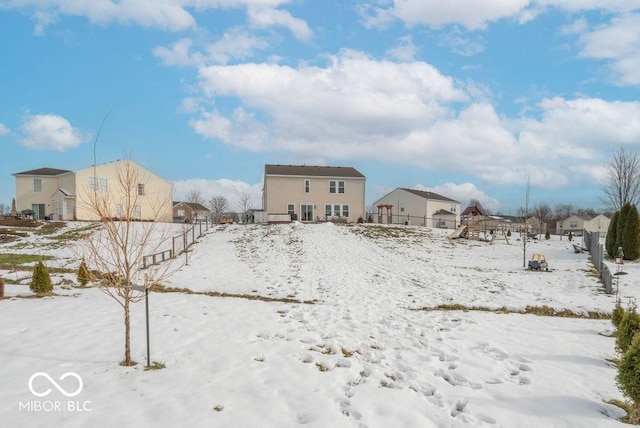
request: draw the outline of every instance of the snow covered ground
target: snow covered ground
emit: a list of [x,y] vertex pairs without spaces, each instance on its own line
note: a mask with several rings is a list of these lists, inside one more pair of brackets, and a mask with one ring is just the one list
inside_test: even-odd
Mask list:
[[[151,359],[166,364],[164,369],[146,371],[145,303],[135,304],[132,316],[132,348],[137,367],[120,367],[124,349],[122,310],[114,300],[95,288],[76,288],[71,274],[54,275],[56,297],[20,298],[31,294],[26,283],[6,285],[7,298],[0,302],[0,426],[286,427],[302,425],[324,427],[615,427],[624,412],[605,401],[623,398],[615,385],[616,368],[608,361],[616,357],[610,320],[537,316],[519,313],[531,306],[568,310],[580,315],[611,312],[616,295],[606,295],[586,255],[575,253],[566,238],[527,242],[527,256],[537,251],[546,254],[552,272],[532,272],[523,268],[523,244],[514,237],[492,243],[446,239],[446,231],[407,226],[308,224],[231,226],[213,229],[200,239],[189,254],[188,262],[163,285],[186,291],[150,294]],[[78,266],[66,248],[51,248],[39,240],[28,245],[0,245],[0,251],[51,254],[58,258],[47,265]],[[618,291],[623,303],[638,296],[638,264],[625,264]],[[430,310],[436,306],[456,304],[500,311]],[[0,271],[1,276],[15,280],[30,273]],[[82,381],[82,390],[72,398],[64,395],[78,390],[78,379],[66,373],[74,372]],[[184,256],[171,263],[184,263]]]

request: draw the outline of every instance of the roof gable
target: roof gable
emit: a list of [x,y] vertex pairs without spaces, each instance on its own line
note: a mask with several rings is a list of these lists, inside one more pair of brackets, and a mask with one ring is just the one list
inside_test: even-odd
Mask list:
[[428,200],[437,200],[441,201],[459,203],[458,201],[451,199],[433,192],[406,188],[400,188],[400,189],[411,193],[421,197]]
[[265,164],[265,175],[284,175],[293,176],[336,177],[359,178],[365,178],[365,176],[352,167],[328,166],[291,165]]
[[44,168],[40,168],[32,170],[25,171],[11,174],[15,176],[21,175],[42,176],[55,176],[63,174],[72,172],[72,171],[53,168],[45,167]]
[[181,205],[187,206],[193,210],[196,211],[210,211],[210,210],[199,203],[185,202],[174,202],[174,207]]

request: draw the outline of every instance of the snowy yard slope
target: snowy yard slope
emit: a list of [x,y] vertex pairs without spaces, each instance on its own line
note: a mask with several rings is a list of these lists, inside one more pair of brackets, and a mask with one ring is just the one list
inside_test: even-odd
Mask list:
[[[276,226],[233,226],[205,234],[189,253],[188,262],[165,285],[201,292],[210,291],[315,302],[311,304],[254,300],[181,293],[151,293],[150,302],[152,360],[167,364],[163,370],[144,371],[142,365],[126,369],[118,365],[123,352],[121,307],[96,288],[56,290],[65,296],[36,299],[6,299],[0,302],[0,421],[8,426],[168,426],[277,427],[302,425],[320,427],[431,427],[549,427],[620,426],[621,411],[604,401],[621,397],[615,385],[614,346],[610,321],[471,311],[427,311],[421,309],[447,303],[519,310],[543,304],[561,310],[610,312],[615,301],[592,274],[587,255],[574,253],[566,239],[528,243],[527,253],[545,252],[553,272],[529,272],[522,267],[523,248],[518,241],[487,243],[462,240],[448,241],[445,232],[415,227],[339,226],[331,224],[305,225],[296,223]],[[20,405],[37,399],[28,388],[29,377],[41,370],[55,379],[72,370],[83,378],[83,391],[71,400],[89,404],[90,411],[29,411]],[[133,313],[133,350],[136,361],[145,362],[144,304],[136,304]],[[633,266],[624,267],[631,272],[621,283],[621,296],[635,296]],[[8,284],[8,295],[27,294],[24,285]],[[54,388],[48,399],[66,404],[70,400]],[[39,390],[52,387],[40,379]]]

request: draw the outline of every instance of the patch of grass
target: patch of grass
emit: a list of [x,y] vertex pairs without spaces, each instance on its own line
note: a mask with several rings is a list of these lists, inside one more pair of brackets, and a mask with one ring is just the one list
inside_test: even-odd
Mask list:
[[454,311],[458,310],[463,312],[470,311],[492,312],[500,314],[508,314],[512,313],[529,314],[540,316],[572,318],[589,319],[611,319],[611,314],[595,311],[589,311],[585,313],[577,313],[569,309],[565,309],[557,310],[547,305],[537,306],[528,306],[523,310],[511,310],[503,306],[498,309],[481,306],[467,306],[460,304],[442,304],[432,307],[424,307],[411,310],[430,311]]
[[632,403],[616,399],[610,399],[612,400],[605,401],[605,403],[618,407],[626,412],[626,416],[621,418],[620,417],[620,421],[624,423],[637,425],[637,419],[635,422],[634,414],[638,412],[634,407]]
[[9,269],[18,265],[36,262],[40,260],[44,261],[53,259],[55,257],[46,255],[24,254],[0,254],[0,268],[6,269],[9,268]]
[[155,361],[149,366],[145,366],[144,370],[146,371],[151,370],[158,370],[166,368],[165,364],[161,362],[157,361]]
[[53,236],[50,238],[55,240],[64,242],[71,241],[76,241],[84,238],[88,235],[90,231],[99,227],[100,227],[100,223],[95,223],[87,226],[82,227],[73,229],[65,232],[58,235]]
[[324,372],[328,370],[328,368],[325,364],[321,363],[315,363],[315,364],[319,371]]
[[44,235],[51,235],[56,233],[60,229],[64,227],[67,224],[63,222],[48,222],[43,224],[34,230],[33,229],[33,234],[41,236]]
[[342,354],[345,358],[349,358],[353,356],[357,351],[351,351],[343,347],[341,349]]

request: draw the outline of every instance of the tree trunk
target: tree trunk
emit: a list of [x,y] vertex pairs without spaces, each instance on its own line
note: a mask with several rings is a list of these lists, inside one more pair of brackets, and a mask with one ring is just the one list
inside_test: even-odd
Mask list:
[[130,332],[130,300],[125,297],[124,304],[125,338],[125,358],[121,365],[128,366],[133,365],[133,362],[131,360]]

